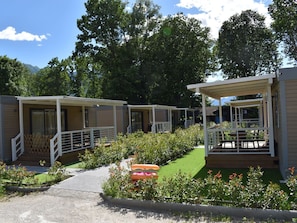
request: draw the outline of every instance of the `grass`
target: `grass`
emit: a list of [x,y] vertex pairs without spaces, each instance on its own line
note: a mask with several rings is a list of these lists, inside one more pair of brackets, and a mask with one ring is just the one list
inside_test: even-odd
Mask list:
[[83,162],[77,161],[79,162],[75,162],[70,164],[65,165],[66,168],[83,168]]
[[200,147],[191,151],[187,154],[183,156],[183,157],[169,163],[168,165],[162,166],[158,172],[159,179],[161,179],[164,177],[170,177],[177,173],[179,171],[190,174],[192,177],[196,176],[199,171],[205,166],[204,151],[204,147]]
[[47,184],[48,182],[52,182],[54,179],[54,177],[50,176],[46,173],[41,173],[43,174],[39,174],[35,175],[35,179],[37,179],[40,184]]
[[[222,179],[225,181],[229,181],[229,176],[234,173],[243,174],[243,182],[245,182],[247,174],[249,170],[248,168],[242,169],[234,169],[228,168],[216,169],[214,168],[210,169],[205,167],[205,158],[204,147],[200,147],[193,150],[181,158],[171,162],[167,166],[162,166],[158,172],[159,180],[165,177],[169,177],[175,175],[179,171],[184,172],[182,173],[187,173],[195,179],[200,178],[206,178],[209,170],[212,170],[213,174],[215,174],[220,171],[222,175]],[[270,181],[271,182],[279,184],[283,190],[287,190],[286,184],[280,184],[280,180],[283,180],[281,173],[278,169],[264,169],[262,170],[264,173],[262,179],[264,183],[268,185]]]

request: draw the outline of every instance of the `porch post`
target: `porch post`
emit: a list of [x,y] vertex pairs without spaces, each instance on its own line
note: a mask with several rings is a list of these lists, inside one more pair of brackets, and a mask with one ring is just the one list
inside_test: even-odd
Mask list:
[[117,106],[113,105],[113,115],[114,129],[114,139],[116,139],[117,135],[117,118],[116,111],[116,107]]
[[85,121],[85,106],[82,106],[82,115],[83,125],[83,129],[86,128]]
[[62,145],[61,141],[62,143],[61,136],[61,106],[60,101],[58,98],[56,101],[57,118],[57,126],[58,140],[58,144],[59,156],[62,156]]
[[261,104],[260,102],[259,111],[259,127],[263,127],[263,100]]
[[230,105],[230,119],[232,128],[234,128],[233,117],[233,108],[231,104]]
[[273,123],[273,117],[272,102],[271,89],[271,85],[268,85],[267,88],[267,93],[268,111],[268,120],[269,138],[269,147],[271,156],[273,157],[275,156],[274,145],[274,140]]
[[237,130],[238,126],[238,118],[237,107],[233,107],[235,108],[235,120],[234,118],[235,122],[234,128],[236,128]]
[[207,127],[206,112],[206,101],[205,94],[202,94],[202,105],[203,117],[203,121],[204,137],[205,153],[205,157],[209,156],[208,155],[208,136]]
[[184,126],[186,128],[188,128],[188,124],[187,119],[188,121],[187,114],[187,109],[184,110],[185,115]]
[[19,101],[19,124],[20,128],[21,142],[21,153],[24,153],[24,128],[23,113],[23,103],[21,99]]
[[222,121],[222,109],[221,96],[219,99],[219,122],[221,125]]
[[156,129],[155,116],[155,108],[153,105],[152,110],[153,121],[152,128],[152,132],[155,133],[156,133]]
[[265,96],[264,100],[265,98],[263,106],[264,112],[264,128],[267,128],[268,127],[267,123],[268,117],[267,119],[268,114],[267,107],[267,96]]
[[132,133],[132,125],[131,110],[131,106],[130,108],[128,104],[128,112],[129,124],[127,132],[130,133]]
[[172,132],[172,110],[171,108],[169,112],[170,126],[170,132]]

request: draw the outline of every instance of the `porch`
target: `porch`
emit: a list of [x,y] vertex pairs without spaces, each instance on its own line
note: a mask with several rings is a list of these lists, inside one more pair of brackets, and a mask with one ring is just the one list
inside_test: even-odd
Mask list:
[[131,133],[135,132],[139,130],[144,132],[161,133],[168,132],[172,132],[172,111],[177,108],[173,106],[159,105],[128,105],[129,119],[129,125],[126,132]]
[[[257,165],[273,168],[278,165],[278,159],[275,155],[273,123],[273,112],[272,107],[271,86],[275,75],[263,75],[263,76],[240,78],[214,82],[188,85],[188,89],[198,94],[202,94],[204,137],[206,166],[213,168],[247,168],[248,166]],[[206,122],[206,100],[207,96],[219,101],[219,122],[216,126]],[[257,99],[250,99],[230,101],[230,123],[222,122],[222,107],[221,100],[223,97],[242,96],[249,96],[252,95]],[[247,108],[253,108],[253,111],[258,111],[251,117],[244,117],[244,113],[249,113]]]
[[[98,145],[100,142],[105,143],[109,143],[115,140],[114,127],[104,127],[90,128],[82,130],[60,132],[62,133],[54,136],[48,135],[29,135],[31,134],[24,135],[24,148],[21,147],[21,136],[20,134],[16,137],[12,139],[12,149],[14,157],[14,161],[17,160],[16,157],[18,157],[18,162],[19,164],[24,163],[31,165],[39,165],[39,161],[45,161],[46,165],[52,165],[56,160],[61,159],[67,155],[69,158],[69,154],[72,153],[78,155],[78,153],[83,153],[87,149],[91,149]],[[61,151],[59,151],[59,138],[61,145]]]
[[[102,99],[81,98],[65,96],[42,96],[40,97],[18,97],[19,105],[20,132],[16,137],[11,140],[12,148],[12,160],[13,162],[19,159],[19,162],[23,160],[28,163],[33,162],[38,165],[40,160],[45,160],[48,164],[53,165],[55,161],[66,156],[66,154],[77,153],[86,149],[92,149],[101,142],[107,143],[116,140],[117,129],[116,106],[122,106],[127,102]],[[113,126],[97,126],[97,112],[96,108],[100,105],[109,105],[113,106],[113,111],[110,116],[113,116]],[[30,116],[31,124],[29,125],[28,116]],[[45,112],[41,109],[45,107]],[[68,125],[69,130],[66,130]],[[34,121],[32,125],[32,120]]]

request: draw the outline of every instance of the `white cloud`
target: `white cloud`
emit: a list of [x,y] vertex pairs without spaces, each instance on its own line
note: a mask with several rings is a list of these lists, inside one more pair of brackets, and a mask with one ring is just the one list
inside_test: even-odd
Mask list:
[[[236,0],[180,0],[180,4],[177,4],[178,7],[190,9],[191,8],[196,8],[200,11],[196,14],[189,14],[188,17],[193,17],[201,21],[203,25],[211,28],[211,34],[213,38],[218,38],[218,32],[224,21],[228,20],[232,16],[237,13],[241,13],[242,11],[250,9],[258,12],[266,17],[266,23],[268,26],[271,22],[271,18],[268,13],[267,7],[263,1],[257,2],[254,0],[246,0],[242,1]],[[266,5],[272,2],[270,0],[266,0]]]
[[19,33],[17,33],[15,28],[10,26],[7,27],[7,28],[1,31],[0,32],[0,39],[16,41],[36,41],[40,42],[47,39],[46,35],[36,35],[23,31]]

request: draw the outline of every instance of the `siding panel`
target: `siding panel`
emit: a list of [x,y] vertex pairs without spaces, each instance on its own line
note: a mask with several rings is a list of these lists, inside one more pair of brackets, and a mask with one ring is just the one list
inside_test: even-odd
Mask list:
[[289,80],[291,81],[286,81],[286,103],[287,123],[287,129],[288,133],[287,137],[288,145],[288,163],[289,167],[292,166],[297,166],[297,96],[297,87],[296,89],[297,84],[297,80]]

